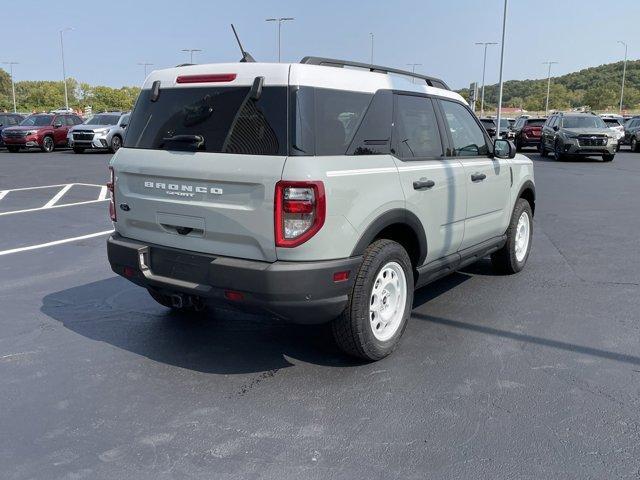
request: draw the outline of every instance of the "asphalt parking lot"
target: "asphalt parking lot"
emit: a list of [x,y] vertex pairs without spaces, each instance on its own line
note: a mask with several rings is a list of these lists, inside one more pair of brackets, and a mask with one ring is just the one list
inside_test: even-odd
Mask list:
[[205,316],[182,318],[153,303],[145,291],[112,274],[106,259],[105,234],[111,229],[104,193],[109,155],[62,152],[12,154],[0,150],[0,434],[0,471],[4,479],[57,478],[393,479],[453,478],[532,479],[640,478],[640,168],[640,153],[620,152],[611,165],[588,159],[560,163],[528,153],[535,162],[538,197],[533,249],[526,271],[511,277],[494,276],[487,260],[418,291],[411,321],[399,349],[389,358],[370,364],[357,363],[339,354],[325,328],[284,325],[271,319],[218,310]]

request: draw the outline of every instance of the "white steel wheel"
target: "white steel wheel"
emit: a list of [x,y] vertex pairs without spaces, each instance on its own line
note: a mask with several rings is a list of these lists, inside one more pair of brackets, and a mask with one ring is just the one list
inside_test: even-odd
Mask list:
[[528,251],[530,236],[530,219],[528,213],[525,211],[521,213],[517,225],[515,239],[515,257],[518,262],[522,262],[526,256]]
[[404,315],[407,296],[407,282],[403,267],[398,263],[393,261],[385,264],[380,270],[373,284],[370,297],[369,314],[370,325],[375,338],[381,341],[386,341],[393,337],[402,323]]

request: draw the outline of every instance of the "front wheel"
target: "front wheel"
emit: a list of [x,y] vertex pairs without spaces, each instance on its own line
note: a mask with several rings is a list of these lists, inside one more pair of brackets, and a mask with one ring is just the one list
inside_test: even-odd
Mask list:
[[85,149],[84,147],[75,147],[74,145],[73,150],[76,154],[80,154],[84,153]]
[[543,140],[541,140],[538,149],[541,157],[547,157],[548,153],[547,151]]
[[347,306],[341,316],[333,321],[332,330],[337,344],[347,354],[370,361],[378,360],[387,356],[395,349],[403,333],[410,315],[413,298],[414,282],[412,265],[406,250],[398,243],[386,238],[375,242],[368,247],[357,275]]
[[555,144],[554,145],[554,152],[555,160],[557,161],[561,161],[565,160],[565,155],[562,150],[563,149],[562,144],[561,142],[556,140]]
[[637,152],[638,150],[638,142],[636,138],[634,138],[636,137],[632,138],[630,144],[630,148],[632,152]]
[[603,154],[603,156],[602,157],[604,162],[610,162],[614,160],[615,154]]
[[41,150],[44,152],[49,153],[53,151],[55,146],[54,139],[50,136],[45,136],[42,142]]
[[117,135],[116,135],[112,138],[110,150],[113,154],[114,153],[122,146],[122,138]]
[[491,255],[491,259],[493,267],[498,273],[509,274],[517,273],[523,269],[527,261],[530,252],[533,229],[532,212],[529,202],[524,199],[519,198],[516,202],[507,232],[507,240],[505,244],[502,248]]
[[14,146],[7,146],[7,150],[11,153],[18,153],[20,149],[20,147]]

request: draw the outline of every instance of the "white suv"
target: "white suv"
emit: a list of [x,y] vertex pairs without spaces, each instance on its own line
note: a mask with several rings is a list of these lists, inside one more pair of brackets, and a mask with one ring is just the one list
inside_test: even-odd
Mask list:
[[414,289],[490,254],[497,270],[511,274],[523,269],[530,251],[535,197],[532,163],[504,139],[492,142],[461,96],[449,90],[442,80],[388,68],[309,56],[297,64],[241,63],[187,66],[152,72],[146,81],[132,113],[124,146],[111,158],[111,215],[116,231],[107,243],[112,270],[146,289],[162,306],[189,311],[220,302],[245,309],[266,311],[286,320],[301,323],[332,322],[337,343],[348,353],[370,360],[380,359],[394,350],[410,316]]

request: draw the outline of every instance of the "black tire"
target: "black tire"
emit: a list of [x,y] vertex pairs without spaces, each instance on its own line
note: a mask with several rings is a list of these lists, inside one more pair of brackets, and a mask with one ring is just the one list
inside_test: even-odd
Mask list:
[[[516,202],[507,232],[507,239],[506,243],[502,248],[491,255],[492,266],[497,273],[508,274],[513,274],[521,271],[525,266],[531,250],[533,227],[533,215],[529,202],[520,197]],[[522,259],[518,260],[516,256],[516,238],[518,222],[523,213],[527,214],[529,218],[529,235],[526,253]]]
[[163,306],[168,308],[175,312],[181,312],[190,313],[201,312],[205,310],[206,306],[203,304],[194,305],[196,304],[185,305],[180,307],[175,306],[170,296],[161,293],[150,288],[147,288],[148,292],[153,299],[158,303]]
[[41,149],[43,152],[50,153],[55,149],[55,142],[52,136],[48,135],[43,138]]
[[112,137],[110,149],[109,147],[110,152],[115,153],[122,145],[122,139],[119,135],[115,135]]
[[562,143],[558,140],[556,140],[554,144],[554,156],[556,161],[563,161],[566,159],[566,155],[562,152]]
[[614,160],[615,154],[603,154],[602,158],[604,162],[610,162]]
[[74,153],[79,154],[80,154],[84,153],[85,149],[84,147],[75,147],[74,145],[73,149]]
[[633,137],[630,142],[630,148],[632,152],[637,152],[638,150],[638,140],[634,137]]
[[13,153],[18,153],[20,151],[20,147],[16,146],[7,146],[7,148],[8,152]]
[[544,144],[544,141],[541,139],[538,149],[541,157],[546,158],[548,155],[548,153]]
[[[411,313],[414,289],[413,268],[409,257],[405,249],[399,243],[386,239],[376,241],[368,247],[364,255],[363,261],[357,273],[354,285],[347,306],[341,316],[335,319],[332,324],[333,335],[338,346],[347,354],[369,361],[379,360],[390,354],[396,347],[404,331]],[[405,277],[406,300],[401,318],[395,331],[389,339],[383,340],[378,339],[374,334],[370,309],[374,284],[378,275],[389,262],[394,262],[400,266]]]

